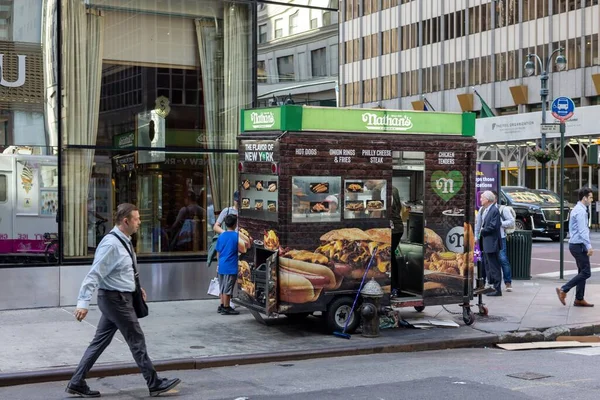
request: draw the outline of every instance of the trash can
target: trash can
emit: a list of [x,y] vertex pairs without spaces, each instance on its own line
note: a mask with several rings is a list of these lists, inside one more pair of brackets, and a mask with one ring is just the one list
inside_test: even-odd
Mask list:
[[527,280],[531,279],[531,268],[532,246],[532,231],[516,230],[512,234],[507,236],[507,254],[511,267],[512,278],[518,280]]

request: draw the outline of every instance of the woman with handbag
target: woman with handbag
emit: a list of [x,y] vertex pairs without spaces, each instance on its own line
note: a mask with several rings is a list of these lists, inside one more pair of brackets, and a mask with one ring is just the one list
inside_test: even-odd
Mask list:
[[118,206],[115,217],[116,225],[108,235],[104,236],[96,251],[92,267],[82,283],[74,316],[80,322],[86,318],[93,293],[98,288],[98,306],[102,314],[94,337],[66,388],[66,393],[87,397],[100,397],[100,392],[91,390],[84,379],[96,361],[111,342],[117,330],[121,332],[131,350],[132,354],[146,381],[151,396],[156,396],[172,389],[180,383],[180,379],[171,379],[159,378],[146,349],[145,336],[137,319],[147,315],[147,309],[145,305],[146,293],[140,285],[136,267],[136,258],[130,236],[137,232],[141,223],[138,209],[134,204],[125,203]]

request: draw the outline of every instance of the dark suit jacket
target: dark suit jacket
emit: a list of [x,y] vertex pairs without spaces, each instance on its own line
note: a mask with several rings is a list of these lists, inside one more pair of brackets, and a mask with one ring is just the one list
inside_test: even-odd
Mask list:
[[483,249],[483,252],[488,253],[493,253],[498,252],[502,249],[501,228],[501,217],[498,208],[492,204],[489,209],[482,224],[481,233]]

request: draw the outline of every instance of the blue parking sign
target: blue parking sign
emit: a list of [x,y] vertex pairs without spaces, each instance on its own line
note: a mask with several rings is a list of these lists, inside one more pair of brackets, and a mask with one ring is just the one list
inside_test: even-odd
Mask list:
[[563,122],[567,120],[573,116],[575,107],[574,103],[571,98],[565,97],[558,97],[552,102],[551,111],[553,116],[561,122]]

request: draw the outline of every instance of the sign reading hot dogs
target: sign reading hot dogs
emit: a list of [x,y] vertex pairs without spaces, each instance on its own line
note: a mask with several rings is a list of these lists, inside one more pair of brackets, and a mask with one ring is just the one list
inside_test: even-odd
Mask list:
[[279,144],[277,141],[261,140],[245,140],[242,146],[243,153],[242,157],[245,162],[274,162],[279,160]]

